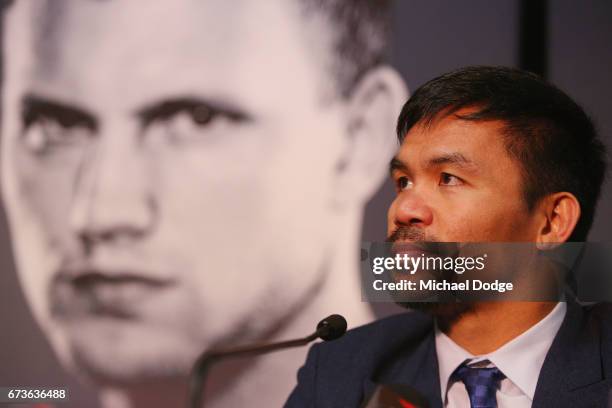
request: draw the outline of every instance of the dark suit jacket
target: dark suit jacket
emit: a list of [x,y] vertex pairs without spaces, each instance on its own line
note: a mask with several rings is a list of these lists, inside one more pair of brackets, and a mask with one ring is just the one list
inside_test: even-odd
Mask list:
[[[377,384],[405,384],[414,388],[427,398],[432,408],[441,408],[442,404],[432,317],[416,312],[409,312],[386,318],[350,331],[343,337],[334,341],[315,344],[309,352],[306,363],[298,372],[298,384],[284,407],[295,408],[359,407],[363,400],[371,394]],[[564,407],[605,407],[612,382],[612,306],[602,304],[589,307],[583,307],[573,302],[568,302],[566,316],[549,350],[540,373],[533,401],[533,408]]]

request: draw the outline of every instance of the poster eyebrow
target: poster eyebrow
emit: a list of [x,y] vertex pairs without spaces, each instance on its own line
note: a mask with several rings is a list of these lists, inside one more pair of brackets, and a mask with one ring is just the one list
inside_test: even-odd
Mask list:
[[95,115],[82,108],[49,98],[31,93],[27,93],[22,100],[22,119],[25,126],[28,126],[42,116],[53,118],[57,120],[64,125],[78,124],[86,126],[92,129],[98,129],[98,123]]

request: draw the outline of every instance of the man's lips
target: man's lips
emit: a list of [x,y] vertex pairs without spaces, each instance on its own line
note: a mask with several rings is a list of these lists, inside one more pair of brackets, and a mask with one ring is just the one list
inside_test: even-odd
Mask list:
[[61,278],[66,279],[78,279],[82,277],[91,276],[118,280],[127,279],[139,279],[146,282],[157,283],[162,284],[172,282],[173,276],[164,268],[160,268],[155,264],[146,259],[140,260],[120,254],[115,255],[107,254],[104,256],[93,257],[92,259],[85,259],[67,260],[61,264],[57,275]]
[[419,241],[396,241],[391,244],[390,250],[392,254],[399,254],[403,255],[405,254],[412,257],[417,257],[422,255],[428,257],[439,257],[456,256],[458,252],[458,247],[456,243]]
[[454,257],[458,255],[458,245],[455,243],[423,241],[396,241],[391,244],[390,253],[394,256],[398,255],[402,256],[407,256],[411,258],[423,258],[416,271],[403,271],[405,270],[394,271],[396,278],[408,273],[413,274],[417,272],[422,279],[424,274],[428,274],[437,279],[453,279],[452,274],[447,273],[434,267],[427,267],[424,265],[429,265],[429,259],[434,258],[439,258]]
[[91,314],[110,315],[118,317],[130,317],[136,315],[143,303],[174,285],[174,280],[160,278],[161,274],[145,270],[127,269],[120,269],[119,264],[115,269],[101,268],[91,264],[87,265],[82,264],[83,269],[79,269],[72,265],[68,268],[61,269],[58,273],[52,287],[52,299],[55,311],[64,316],[83,314]]
[[401,241],[392,243],[391,248],[391,252],[394,254],[407,254],[411,256],[419,256],[422,254],[429,254],[430,252],[428,248],[422,243]]

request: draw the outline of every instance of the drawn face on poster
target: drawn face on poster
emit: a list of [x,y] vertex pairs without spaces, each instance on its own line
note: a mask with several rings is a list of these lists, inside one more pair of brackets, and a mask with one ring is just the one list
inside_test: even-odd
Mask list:
[[63,362],[95,377],[117,381],[184,373],[204,347],[262,338],[295,314],[324,286],[335,243],[347,220],[357,224],[362,207],[384,176],[385,166],[395,147],[392,132],[395,112],[405,96],[402,81],[386,68],[374,68],[349,92],[342,91],[333,25],[322,15],[307,12],[300,2],[247,0],[233,1],[61,1],[17,1],[6,18],[3,144],[3,188],[21,283],[35,316]]

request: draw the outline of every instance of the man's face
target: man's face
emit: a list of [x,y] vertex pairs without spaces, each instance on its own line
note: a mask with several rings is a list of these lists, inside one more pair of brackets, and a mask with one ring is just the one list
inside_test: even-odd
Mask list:
[[[537,236],[538,221],[523,199],[524,186],[520,166],[506,151],[503,133],[503,123],[496,121],[478,122],[461,120],[453,114],[434,121],[431,126],[415,125],[405,137],[399,151],[391,165],[391,173],[397,194],[388,211],[388,237],[398,252],[416,256],[428,251],[430,256],[445,256],[457,251],[454,256],[487,256],[486,268],[481,272],[462,275],[449,271],[441,276],[430,271],[419,271],[421,279],[440,278],[459,281],[470,278],[519,282],[529,276],[526,267],[531,261],[534,247],[530,245],[506,246],[483,244],[493,242],[534,242]],[[408,301],[407,306],[452,318],[471,309],[470,303],[428,303]],[[431,301],[438,300],[433,293],[417,293],[418,299]],[[459,110],[458,115],[470,114],[470,110]]]
[[[392,178],[398,192],[388,211],[388,235],[415,241],[458,242],[533,242],[536,236],[537,226],[523,198],[523,183],[519,164],[509,156],[504,144],[503,123],[497,121],[477,122],[458,119],[454,114],[435,121],[429,128],[418,124],[407,133],[392,165]],[[457,115],[468,114],[469,110],[461,110]]]
[[318,54],[313,35],[300,20],[296,4],[285,1],[223,1],[171,0],[153,3],[146,1],[64,2],[39,30],[32,30],[32,24],[8,20],[3,135],[3,185],[21,280],[35,314],[62,357],[95,376],[117,379],[184,372],[203,348],[227,340],[245,340],[270,329],[305,300],[323,277],[324,225],[329,230],[331,177],[341,153],[342,103],[322,103],[324,89],[332,89],[323,54]]

